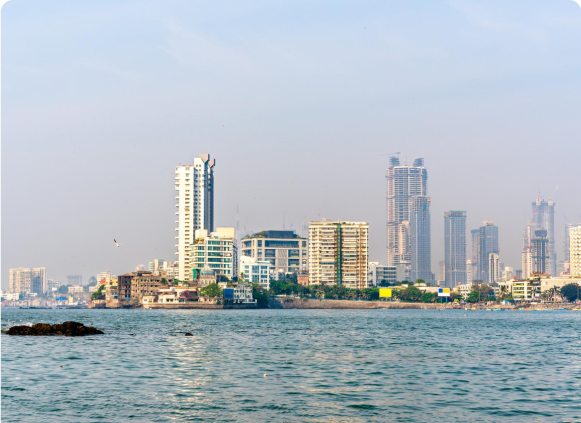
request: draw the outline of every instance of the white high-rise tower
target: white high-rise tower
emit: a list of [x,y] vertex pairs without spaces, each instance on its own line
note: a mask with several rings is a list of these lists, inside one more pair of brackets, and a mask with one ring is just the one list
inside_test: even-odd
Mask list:
[[199,158],[195,158],[193,165],[181,165],[175,167],[175,188],[177,192],[176,200],[177,230],[176,240],[178,269],[178,279],[184,281],[192,281],[193,268],[190,257],[190,253],[195,240],[195,230],[205,229],[209,233],[214,231],[214,173],[215,159],[208,154],[201,154]]

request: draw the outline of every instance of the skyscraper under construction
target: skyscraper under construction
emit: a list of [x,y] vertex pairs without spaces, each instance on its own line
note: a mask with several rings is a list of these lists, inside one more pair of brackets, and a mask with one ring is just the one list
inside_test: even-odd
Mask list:
[[430,221],[430,199],[427,195],[427,171],[422,158],[416,159],[411,166],[406,163],[402,165],[398,157],[392,156],[390,160],[390,166],[387,170],[387,262],[388,266],[404,265],[406,269],[406,277],[412,280],[422,279],[431,284],[434,280],[434,276],[431,270],[431,251],[430,238],[431,234]]

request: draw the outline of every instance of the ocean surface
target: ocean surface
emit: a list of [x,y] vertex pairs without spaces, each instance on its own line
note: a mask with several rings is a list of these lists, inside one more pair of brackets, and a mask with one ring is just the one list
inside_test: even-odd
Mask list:
[[510,312],[411,310],[24,310],[3,308],[1,318],[3,330],[13,325],[42,322],[53,323],[73,320],[102,329],[106,335],[78,338],[1,336],[1,422],[215,422],[440,422],[581,422],[581,312],[563,311]]

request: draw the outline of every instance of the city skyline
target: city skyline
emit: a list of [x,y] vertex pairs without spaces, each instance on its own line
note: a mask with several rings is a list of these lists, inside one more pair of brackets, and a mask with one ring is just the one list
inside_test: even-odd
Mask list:
[[[237,208],[242,233],[292,227],[301,236],[304,224],[323,217],[369,222],[369,260],[385,262],[385,175],[389,152],[405,151],[400,159],[424,157],[430,170],[431,250],[432,273],[444,256],[444,227],[437,222],[446,210],[467,210],[467,231],[478,227],[483,220],[494,220],[501,232],[501,261],[519,270],[522,256],[521,232],[530,214],[530,203],[540,196],[555,201],[555,250],[562,261],[565,224],[580,221],[579,179],[575,171],[581,149],[576,134],[581,132],[579,119],[581,47],[571,41],[581,36],[581,13],[572,1],[526,4],[528,14],[519,13],[525,2],[480,4],[478,14],[461,2],[433,2],[422,4],[370,2],[365,9],[343,4],[332,7],[298,4],[232,6],[224,10],[217,5],[201,5],[194,11],[183,2],[134,5],[80,3],[72,8],[61,2],[45,3],[40,11],[12,1],[2,8],[2,196],[2,288],[8,288],[8,268],[46,266],[49,277],[65,283],[68,274],[83,274],[83,280],[108,268],[118,275],[153,257],[174,258],[174,166],[206,150],[218,159],[215,226],[236,226]],[[118,18],[102,23],[103,10]],[[533,172],[533,166],[545,165],[546,172]],[[115,249],[113,237],[124,244]]]

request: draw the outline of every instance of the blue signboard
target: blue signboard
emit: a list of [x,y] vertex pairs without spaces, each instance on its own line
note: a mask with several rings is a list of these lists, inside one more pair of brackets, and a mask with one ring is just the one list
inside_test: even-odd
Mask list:
[[224,299],[227,300],[234,300],[234,289],[232,288],[225,288],[224,291]]

